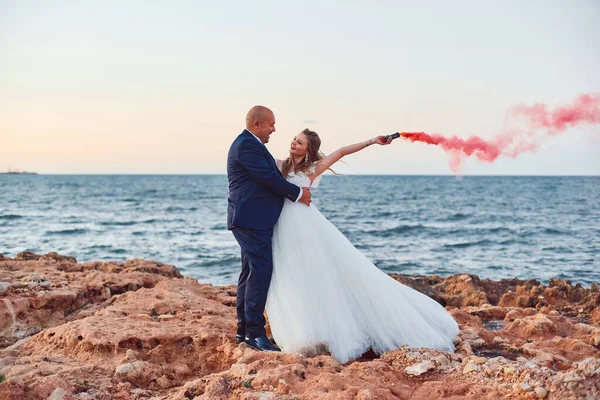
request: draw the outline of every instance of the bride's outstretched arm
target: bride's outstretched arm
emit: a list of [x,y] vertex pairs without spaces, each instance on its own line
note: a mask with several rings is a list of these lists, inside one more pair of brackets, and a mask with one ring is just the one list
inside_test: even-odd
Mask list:
[[320,175],[342,158],[347,155],[355,153],[368,147],[374,144],[387,145],[393,141],[390,137],[386,142],[385,140],[386,136],[377,136],[377,137],[361,142],[342,147],[326,156],[316,164],[314,173],[311,178],[313,179]]

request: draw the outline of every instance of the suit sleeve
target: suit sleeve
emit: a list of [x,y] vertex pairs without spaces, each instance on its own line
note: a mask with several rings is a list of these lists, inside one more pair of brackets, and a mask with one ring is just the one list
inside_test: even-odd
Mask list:
[[301,190],[299,187],[285,180],[278,171],[274,170],[265,158],[263,151],[258,145],[250,145],[245,143],[238,148],[238,161],[243,165],[254,180],[260,185],[279,196],[287,198],[292,201],[296,201],[300,194]]

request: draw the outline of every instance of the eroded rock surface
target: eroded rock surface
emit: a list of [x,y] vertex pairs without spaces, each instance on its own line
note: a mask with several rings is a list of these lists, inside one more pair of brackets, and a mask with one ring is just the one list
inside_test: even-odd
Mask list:
[[342,365],[328,355],[309,357],[299,355],[256,351],[235,343],[235,286],[216,287],[181,277],[175,267],[144,260],[131,260],[124,263],[78,263],[73,259],[52,253],[41,256],[24,252],[14,259],[0,258],[0,327],[3,333],[0,354],[0,372],[6,380],[0,384],[0,399],[420,399],[466,398],[475,399],[521,398],[534,399],[598,398],[600,394],[600,298],[597,284],[588,289],[555,279],[545,286],[536,281],[511,280],[496,282],[469,275],[454,275],[446,278],[392,275],[398,280],[431,296],[447,307],[461,328],[455,353],[403,347],[376,357],[371,353],[354,362]]

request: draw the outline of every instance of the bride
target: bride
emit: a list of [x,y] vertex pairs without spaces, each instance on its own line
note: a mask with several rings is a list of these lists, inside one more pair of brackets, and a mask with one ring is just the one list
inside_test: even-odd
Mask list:
[[[396,281],[380,270],[349,242],[347,238],[312,205],[308,206],[286,200],[273,234],[273,273],[268,293],[266,306],[273,337],[283,351],[310,355],[328,352],[342,364],[359,357],[370,349],[379,354],[405,345],[454,351],[453,340],[458,333],[458,325],[446,310],[431,298]],[[321,140],[315,132],[305,129],[292,140],[290,147],[290,156],[285,160],[277,160],[278,167],[287,180],[301,187],[316,187],[323,173],[344,156],[357,152],[373,144],[387,144],[383,136],[344,147],[325,157],[320,151]]]

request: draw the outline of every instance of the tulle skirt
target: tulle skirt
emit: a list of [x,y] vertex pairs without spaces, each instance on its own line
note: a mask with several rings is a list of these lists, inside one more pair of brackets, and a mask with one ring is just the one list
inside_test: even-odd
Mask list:
[[406,344],[412,347],[426,347],[441,350],[454,351],[453,340],[458,333],[458,324],[439,303],[425,295],[396,281],[380,270],[352,245],[349,240],[312,205],[310,207],[286,200],[280,218],[274,228],[273,243],[273,274],[269,289],[266,307],[273,336],[283,351],[308,355],[328,352],[342,364],[355,359],[371,349],[378,355]]

